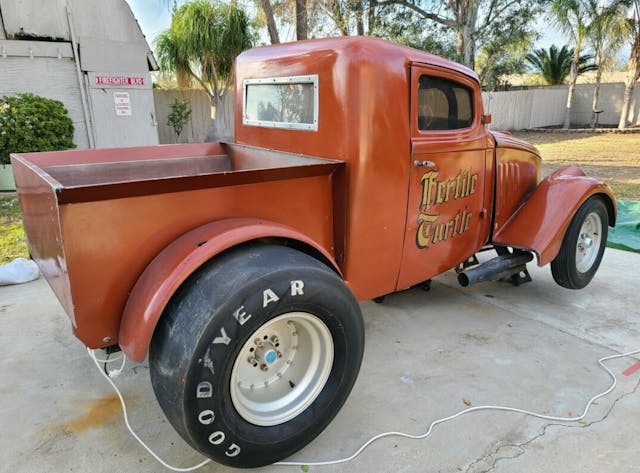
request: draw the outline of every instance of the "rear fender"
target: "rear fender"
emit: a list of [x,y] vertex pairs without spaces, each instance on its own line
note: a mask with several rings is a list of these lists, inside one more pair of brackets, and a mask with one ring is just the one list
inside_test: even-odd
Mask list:
[[502,228],[496,230],[492,243],[518,248],[532,250],[537,254],[539,267],[549,263],[557,256],[567,229],[575,213],[584,202],[593,195],[600,195],[608,208],[609,218],[608,226],[614,226],[617,214],[616,199],[610,187],[597,179],[586,176],[580,168],[573,166],[568,166],[558,170],[545,178]]
[[305,235],[292,228],[275,223],[256,219],[239,218],[223,220],[204,225],[184,234],[159,253],[144,271],[133,287],[124,310],[119,333],[119,344],[126,356],[135,361],[142,361],[146,355],[156,325],[165,307],[179,286],[201,265],[223,251],[237,245],[258,239],[269,238],[283,239],[295,242],[311,251],[312,255],[323,261],[341,275],[340,269],[330,254],[321,246]]

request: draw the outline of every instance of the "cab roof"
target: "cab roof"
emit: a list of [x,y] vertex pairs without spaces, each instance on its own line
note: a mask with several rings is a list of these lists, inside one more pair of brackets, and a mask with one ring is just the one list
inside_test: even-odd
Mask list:
[[347,36],[299,41],[258,47],[244,52],[240,55],[240,60],[259,61],[274,59],[282,59],[288,56],[294,56],[298,58],[306,56],[312,61],[314,56],[321,55],[332,52],[339,53],[349,56],[350,60],[365,62],[368,54],[382,55],[394,60],[403,57],[407,63],[418,63],[427,64],[452,70],[463,74],[479,82],[478,76],[474,71],[463,65],[426,52],[384,40],[367,36]]

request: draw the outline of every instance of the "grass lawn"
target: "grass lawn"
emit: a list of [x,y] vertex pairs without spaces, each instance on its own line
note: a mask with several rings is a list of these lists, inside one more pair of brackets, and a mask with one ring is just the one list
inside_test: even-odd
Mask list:
[[[640,134],[575,133],[559,132],[550,133],[528,132],[520,132],[513,135],[537,146],[543,156],[543,175],[547,175],[562,166],[570,164],[581,166],[586,173],[607,182],[612,188],[619,199],[640,201]],[[0,264],[5,264],[17,257],[28,257],[28,251],[26,246],[24,232],[21,224],[20,211],[17,198],[13,196],[0,194]]]
[[581,167],[587,174],[595,177],[605,182],[611,186],[618,199],[640,201],[640,134],[588,133],[572,133],[562,132],[550,133],[528,132],[517,132],[514,136],[534,144],[540,150],[543,160],[543,175],[545,176],[563,166],[571,164]]
[[5,264],[18,257],[23,257],[28,258],[28,252],[23,228],[22,226],[20,209],[17,197],[10,195],[4,195],[0,194],[0,264]]

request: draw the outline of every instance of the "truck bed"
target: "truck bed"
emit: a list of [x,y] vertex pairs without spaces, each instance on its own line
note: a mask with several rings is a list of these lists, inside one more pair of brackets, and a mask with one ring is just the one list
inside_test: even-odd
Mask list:
[[72,321],[76,335],[92,348],[116,343],[120,318],[129,293],[139,276],[154,257],[179,236],[201,225],[226,218],[251,217],[289,225],[305,233],[327,248],[334,248],[334,196],[337,191],[334,173],[343,171],[343,162],[225,143],[207,143],[101,150],[84,150],[11,155],[30,252]]
[[[218,187],[331,173],[340,162],[336,161],[233,144],[219,143],[176,145],[151,147],[72,151],[14,155],[14,159],[18,167],[23,162],[34,170],[52,186],[60,203],[90,201],[108,198],[208,187]],[[156,150],[157,155],[149,154],[149,150]]]

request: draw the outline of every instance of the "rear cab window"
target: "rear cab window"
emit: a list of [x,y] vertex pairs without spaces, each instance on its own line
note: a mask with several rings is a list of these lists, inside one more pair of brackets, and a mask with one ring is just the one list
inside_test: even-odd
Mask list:
[[308,76],[276,77],[244,80],[243,125],[278,128],[318,131],[318,76],[313,74]]

